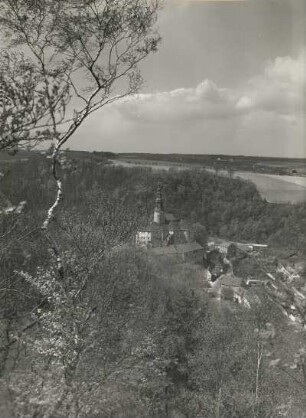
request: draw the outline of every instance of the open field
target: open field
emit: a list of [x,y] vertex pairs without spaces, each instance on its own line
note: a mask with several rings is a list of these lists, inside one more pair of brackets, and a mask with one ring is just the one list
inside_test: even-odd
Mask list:
[[261,196],[271,203],[289,203],[293,204],[306,201],[306,177],[286,176],[274,175],[245,172],[238,172],[233,176],[252,181],[255,184]]
[[[262,197],[271,203],[284,204],[294,204],[306,201],[306,177],[257,173],[245,171],[235,171],[233,174],[234,177],[250,181],[254,183]],[[171,169],[183,170],[195,168],[206,170],[210,172],[216,172],[213,169],[204,167],[203,165],[198,164],[170,162],[165,161],[138,159],[131,159],[126,158],[113,160],[112,161],[114,165],[126,167],[147,167],[156,170],[167,170]],[[227,170],[219,170],[217,175],[229,175]]]
[[[250,163],[256,161],[256,165],[264,164],[266,169],[268,164],[274,164],[286,166],[286,170],[296,168],[298,173],[302,173],[302,167],[306,166],[304,160],[295,160],[283,159],[278,161],[262,159],[263,161],[257,157],[232,157],[222,156],[222,161],[218,160],[217,156],[179,156],[163,155],[161,159],[157,159],[159,155],[140,155],[126,155],[98,152],[93,153],[73,151],[68,151],[67,156],[75,161],[92,160],[100,161],[109,159],[112,164],[129,168],[134,167],[146,167],[156,170],[167,170],[171,169],[180,170],[192,169],[205,170],[225,176],[229,175],[253,182],[257,188],[262,197],[271,203],[282,204],[294,204],[306,201],[306,176],[292,175],[281,175],[268,172],[258,172],[253,170],[254,166]],[[35,159],[39,160],[46,158],[38,152],[30,152],[22,151],[13,156],[4,153],[0,153],[0,171],[5,170],[10,164]],[[169,156],[169,160],[165,159]]]

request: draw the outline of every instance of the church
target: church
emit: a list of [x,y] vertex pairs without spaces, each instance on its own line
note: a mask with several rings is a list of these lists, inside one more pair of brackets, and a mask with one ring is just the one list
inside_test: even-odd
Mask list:
[[136,239],[136,244],[151,249],[153,253],[159,256],[169,256],[178,258],[184,261],[191,259],[195,261],[200,261],[203,259],[204,251],[203,247],[194,240],[194,236],[192,228],[188,222],[180,219],[171,213],[165,212],[161,187],[159,184],[157,191],[153,216],[153,221],[148,225],[137,232]]

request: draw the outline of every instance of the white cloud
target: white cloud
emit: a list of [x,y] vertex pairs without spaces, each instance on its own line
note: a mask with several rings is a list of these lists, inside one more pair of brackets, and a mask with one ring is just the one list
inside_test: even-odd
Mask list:
[[184,122],[191,120],[217,118],[225,118],[233,116],[238,112],[235,108],[236,100],[231,90],[217,87],[217,85],[211,81],[206,79],[194,88],[181,88],[166,92],[160,92],[148,94],[139,94],[128,98],[116,105],[126,118],[137,119],[142,122],[156,122],[163,123]]
[[279,57],[265,66],[263,73],[251,79],[246,87],[245,92],[237,104],[240,109],[257,110],[263,110],[277,113],[281,115],[292,115],[303,110],[304,106],[305,84],[305,78],[306,64],[305,51],[295,59],[291,57]]
[[195,87],[191,88],[181,88],[170,91],[135,95],[117,103],[116,107],[126,119],[135,120],[145,123],[168,123],[210,119],[222,119],[240,116],[255,111],[273,112],[294,121],[294,114],[302,110],[304,105],[305,79],[305,52],[295,59],[290,57],[278,57],[274,61],[267,63],[261,74],[253,78],[244,86],[236,90],[218,87],[213,81],[206,79]]
[[279,57],[265,65],[261,73],[235,89],[223,88],[206,79],[194,87],[135,95],[106,107],[91,117],[77,135],[75,146],[80,149],[103,149],[119,152],[174,152],[247,154],[299,157],[306,155],[305,140],[305,53],[295,57]]

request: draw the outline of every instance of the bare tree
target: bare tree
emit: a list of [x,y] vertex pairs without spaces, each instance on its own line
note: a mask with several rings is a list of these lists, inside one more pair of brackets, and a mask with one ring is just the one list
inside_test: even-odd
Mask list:
[[[1,112],[0,121],[0,150],[16,150],[25,146],[34,146],[39,142],[43,140],[50,139],[50,133],[49,129],[50,124],[49,105],[47,98],[46,86],[40,73],[31,60],[27,59],[24,54],[6,50],[1,52],[0,57],[0,108]],[[60,85],[60,77],[55,75],[49,75],[48,80],[50,91],[49,96],[53,103],[60,122],[64,120],[66,106],[69,100],[69,90],[67,84]]]
[[[52,236],[49,227],[63,194],[63,184],[60,173],[61,151],[87,117],[104,106],[138,91],[143,82],[137,64],[157,49],[160,38],[154,29],[158,8],[158,0],[2,0],[0,10],[0,35],[5,44],[0,57],[0,150],[15,150],[24,146],[31,146],[43,141],[50,141],[52,145],[52,174],[57,186],[56,195],[42,226],[57,261],[57,269],[38,270],[36,275],[27,275],[23,277],[46,302],[46,295],[40,293],[41,288],[50,287],[51,294],[56,293],[52,287],[59,289],[66,308],[63,312],[57,302],[50,298],[49,305],[36,317],[24,325],[0,346],[4,354],[19,342],[20,338],[29,338],[28,347],[35,339],[36,327],[46,325],[46,335],[53,337],[52,323],[56,322],[55,317],[66,314],[67,322],[60,321],[65,329],[64,333],[79,321],[84,325],[72,335],[80,335],[93,318],[93,307],[86,307],[86,301],[82,301],[83,282],[75,282],[80,276],[71,277],[67,274],[66,280],[58,281],[58,276],[63,277],[62,255],[57,242]],[[69,370],[75,371],[81,353],[69,365]],[[45,323],[43,314],[55,315],[53,319]],[[42,372],[43,382],[51,380],[43,374],[44,369],[38,365],[39,372]],[[82,311],[82,315],[72,319],[69,313]],[[83,353],[78,341],[76,350]],[[55,403],[54,408],[59,410],[59,405]]]
[[[28,56],[21,61],[27,72],[19,83],[12,68],[6,65],[6,79],[14,81],[6,89],[7,82],[2,84],[4,106],[7,101],[14,102],[14,96],[22,96],[20,100],[22,106],[17,115],[11,115],[16,119],[25,119],[20,124],[13,123],[5,128],[9,133],[1,138],[2,149],[7,146],[7,136],[16,147],[25,136],[29,139],[29,133],[26,129],[31,107],[38,112],[37,116],[32,115],[30,124],[43,120],[47,129],[43,138],[52,139],[55,145],[52,157],[53,173],[58,187],[56,200],[51,208],[43,226],[47,228],[60,199],[62,191],[62,183],[56,170],[60,150],[89,115],[103,106],[137,91],[141,84],[141,78],[137,64],[156,49],[160,38],[151,28],[155,22],[158,5],[158,1],[86,0],[59,2],[52,0],[26,1],[22,0],[3,0],[0,21],[8,46],[22,48]],[[63,101],[68,100],[68,94],[71,106],[63,121]],[[41,138],[41,133],[36,130],[31,139],[35,140]],[[27,109],[23,104],[28,99],[32,100],[32,105]],[[38,113],[39,96],[43,102],[42,110]],[[26,96],[33,87],[32,97]],[[61,87],[61,94],[54,94]],[[25,71],[22,67],[19,76]],[[7,54],[7,61],[12,59]]]
[[[58,261],[58,272],[62,271],[61,258],[56,244],[48,232],[49,225],[62,198],[63,184],[58,169],[60,162],[60,153],[63,147],[89,115],[106,105],[138,91],[142,81],[138,66],[139,62],[157,49],[160,38],[154,29],[159,4],[159,0],[69,0],[65,1],[47,0],[3,0],[1,4],[0,21],[2,34],[11,51],[22,50],[26,56],[14,57],[13,66],[6,64],[6,70],[0,70],[2,108],[0,149],[17,147],[26,142],[35,143],[39,140],[52,140],[53,148],[51,159],[53,176],[57,186],[56,197],[48,212],[42,226]],[[22,63],[25,70],[16,73],[18,62]],[[11,55],[7,55],[6,62],[12,62]]]

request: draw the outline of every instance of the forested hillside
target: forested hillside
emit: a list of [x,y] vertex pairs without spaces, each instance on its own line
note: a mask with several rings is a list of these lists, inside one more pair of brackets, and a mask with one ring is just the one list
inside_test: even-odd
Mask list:
[[[198,222],[205,226],[209,234],[231,239],[263,242],[283,247],[290,247],[303,252],[306,244],[303,232],[306,228],[306,204],[290,205],[270,204],[261,199],[254,185],[250,182],[194,171],[175,171],[154,173],[149,169],[125,169],[107,164],[105,157],[88,153],[86,158],[65,158],[63,162],[65,181],[65,196],[64,205],[68,208],[75,207],[80,214],[88,211],[88,201],[95,196],[97,201],[100,194],[106,193],[124,204],[126,211],[136,223],[140,220],[147,219],[152,213],[157,182],[162,184],[167,210],[194,222]],[[7,173],[1,181],[1,191],[15,204],[23,200],[27,201],[28,212],[35,211],[35,216],[40,216],[52,200],[54,191],[54,184],[50,178],[48,162],[40,156],[35,156],[30,161],[10,165]],[[30,180],[29,185],[26,180],[29,176]]]
[[[306,418],[306,203],[294,205],[305,200],[305,165],[303,141],[305,66],[302,0],[231,2],[152,0],[0,0],[0,418]],[[294,34],[294,45],[287,41]],[[103,148],[115,152],[98,152]]]
[[[54,197],[54,184],[49,178],[49,160],[36,153],[30,160],[2,166],[1,192],[14,207],[26,200],[25,210],[1,214],[1,279],[0,288],[1,312],[0,382],[1,416],[36,417],[228,417],[263,417],[302,416],[305,406],[305,382],[302,369],[278,368],[272,362],[276,355],[283,356],[291,366],[302,338],[290,329],[277,306],[270,299],[250,310],[225,305],[221,308],[208,298],[202,286],[201,267],[160,262],[134,246],[135,232],[140,224],[147,223],[152,213],[157,182],[163,184],[166,208],[191,221],[205,226],[207,233],[238,240],[258,241],[301,252],[305,249],[306,206],[275,206],[262,201],[253,184],[238,180],[192,171],[154,173],[150,170],[115,168],[108,164],[106,158],[93,155],[78,159],[62,156],[62,173],[64,180],[64,199],[51,228],[64,263],[65,274],[60,281],[55,279],[57,266],[40,226]],[[275,330],[272,341],[265,331],[267,322],[272,323]]]

